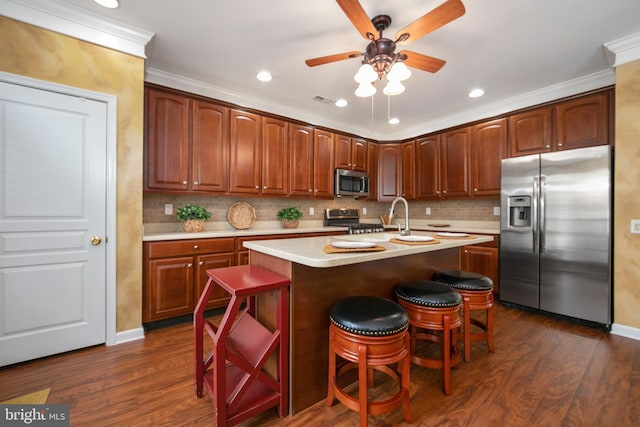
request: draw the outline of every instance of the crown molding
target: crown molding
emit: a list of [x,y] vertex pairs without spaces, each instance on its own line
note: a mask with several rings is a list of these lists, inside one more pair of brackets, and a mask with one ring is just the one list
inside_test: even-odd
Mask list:
[[146,59],[146,47],[156,34],[107,19],[103,16],[89,12],[85,10],[61,1],[55,0],[0,0],[0,14],[10,18],[105,47]]
[[616,67],[620,65],[640,59],[640,33],[636,33],[604,44],[611,67]]

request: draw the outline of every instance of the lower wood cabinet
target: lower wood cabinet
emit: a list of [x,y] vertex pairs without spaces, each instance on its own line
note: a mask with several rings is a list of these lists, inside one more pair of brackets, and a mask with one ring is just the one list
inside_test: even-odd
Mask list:
[[461,268],[464,270],[482,274],[490,278],[494,282],[493,294],[499,294],[499,236],[495,235],[493,241],[475,245],[464,246],[461,251]]
[[[145,263],[143,293],[143,323],[175,317],[183,315],[192,314],[198,299],[207,282],[206,269],[234,266],[235,248],[235,237],[215,239],[196,239],[169,241],[144,242],[144,259]],[[208,309],[226,306],[229,298],[225,291],[215,289],[208,304]]]

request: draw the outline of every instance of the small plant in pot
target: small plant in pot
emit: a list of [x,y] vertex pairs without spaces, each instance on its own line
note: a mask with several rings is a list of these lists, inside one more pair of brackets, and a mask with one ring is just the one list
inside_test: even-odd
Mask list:
[[303,216],[302,212],[298,209],[294,207],[289,207],[287,208],[283,208],[279,210],[277,214],[277,218],[281,220],[281,223],[284,228],[297,228],[299,219]]
[[192,205],[187,205],[177,209],[177,219],[182,222],[184,231],[189,232],[199,232],[204,231],[205,221],[210,218],[212,214],[203,207]]

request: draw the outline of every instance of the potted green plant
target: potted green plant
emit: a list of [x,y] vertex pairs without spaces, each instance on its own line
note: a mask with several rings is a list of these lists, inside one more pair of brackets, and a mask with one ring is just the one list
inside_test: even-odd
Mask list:
[[212,214],[203,207],[188,204],[188,205],[177,209],[177,219],[183,223],[183,229],[187,232],[199,232],[204,230],[205,221],[210,218]]
[[289,207],[287,208],[283,208],[279,210],[277,214],[277,218],[281,220],[281,223],[284,228],[297,228],[299,219],[303,216],[301,211],[295,207]]

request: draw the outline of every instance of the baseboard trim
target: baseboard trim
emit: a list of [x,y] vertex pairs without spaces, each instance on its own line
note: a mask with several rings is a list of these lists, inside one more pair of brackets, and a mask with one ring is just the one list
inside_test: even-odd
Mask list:
[[640,329],[622,325],[613,323],[611,327],[611,333],[617,335],[629,338],[640,341]]
[[144,339],[144,329],[141,327],[129,330],[121,331],[116,333],[116,339],[114,345],[116,345],[141,339]]

